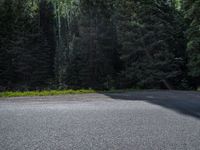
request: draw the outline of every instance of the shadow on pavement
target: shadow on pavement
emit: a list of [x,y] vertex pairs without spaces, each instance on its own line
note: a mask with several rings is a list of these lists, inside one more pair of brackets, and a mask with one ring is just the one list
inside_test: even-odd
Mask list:
[[196,92],[178,91],[134,91],[136,92],[118,93],[110,93],[104,94],[114,99],[122,100],[137,101],[145,101],[154,104],[159,105],[166,108],[173,110],[180,113],[194,117],[200,119],[200,92]]

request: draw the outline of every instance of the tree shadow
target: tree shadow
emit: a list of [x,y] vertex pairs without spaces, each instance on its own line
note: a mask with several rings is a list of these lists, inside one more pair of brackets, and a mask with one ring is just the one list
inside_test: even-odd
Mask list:
[[135,91],[135,92],[115,93],[106,93],[105,95],[110,97],[114,99],[120,100],[137,101],[144,101],[167,108],[180,113],[194,117],[198,119],[200,119],[200,92],[196,92],[180,91]]

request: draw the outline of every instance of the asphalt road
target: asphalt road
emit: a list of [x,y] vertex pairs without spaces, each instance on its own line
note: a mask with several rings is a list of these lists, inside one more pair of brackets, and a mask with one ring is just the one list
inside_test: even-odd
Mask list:
[[144,91],[142,92],[133,92],[114,94],[95,94],[75,95],[46,97],[16,98],[0,99],[0,150],[200,150],[200,93],[196,92],[164,91]]

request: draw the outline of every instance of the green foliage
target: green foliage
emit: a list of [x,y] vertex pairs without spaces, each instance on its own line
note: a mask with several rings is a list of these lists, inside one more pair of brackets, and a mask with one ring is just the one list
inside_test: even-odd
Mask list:
[[107,78],[108,76],[112,78],[116,74],[116,70],[117,66],[116,65],[118,60],[116,32],[114,24],[112,17],[113,7],[104,2],[83,0],[80,4],[80,8],[79,21],[75,17],[71,25],[76,29],[72,33],[72,37],[70,42],[69,53],[69,64],[67,68],[67,72],[65,80],[69,86],[93,88],[99,89],[100,88],[105,88],[105,82],[107,82]]
[[[54,38],[52,33],[55,32],[51,28],[51,20],[53,16],[48,16],[41,12],[42,11],[39,7],[36,10],[36,3],[24,0],[5,0],[1,5],[0,9],[1,13],[0,32],[1,38],[0,36],[1,51],[0,55],[1,59],[0,66],[0,80],[1,86],[6,87],[6,89],[15,89],[15,87],[25,87],[28,89],[33,89],[37,87],[42,87],[48,84],[48,82],[54,78],[53,72],[54,60],[54,47],[52,38]],[[51,15],[50,11],[49,11],[47,15]],[[48,8],[45,11],[49,10]],[[46,24],[44,23],[46,20]]]
[[33,91],[17,92],[2,92],[0,93],[0,97],[25,97],[29,96],[27,97],[38,96],[52,96],[61,95],[76,94],[83,94],[96,93],[96,91],[94,90],[89,90],[82,89],[78,90],[58,90],[42,91]]
[[184,7],[185,15],[185,19],[187,20],[189,27],[186,33],[187,38],[188,42],[187,47],[188,65],[189,74],[193,79],[194,84],[195,82],[196,87],[200,85],[200,81],[199,83],[200,77],[200,38],[200,19],[199,21],[200,15],[200,0],[196,0],[192,1],[190,0],[186,0],[183,5]]
[[125,2],[120,0],[119,2],[117,10],[119,10],[118,21],[119,30],[118,31],[121,47],[121,58],[124,62],[125,70],[123,71],[121,76],[126,79],[130,83],[129,87],[137,85],[144,88],[160,88],[164,84],[168,86],[170,85],[169,80],[176,86],[183,80],[183,70],[185,58],[185,51],[184,38],[183,32],[184,28],[184,23],[181,19],[177,11],[167,3],[165,1],[161,1],[158,3],[154,1],[127,1]]
[[170,88],[182,89],[188,87],[188,82],[191,87],[195,87],[199,86],[200,76],[200,49],[199,14],[200,0],[188,0],[184,1],[176,0],[108,0],[101,1],[97,0],[41,0],[37,1],[29,0],[2,0],[0,6],[0,90],[13,90],[17,89],[26,90],[33,90],[58,87],[62,89],[69,88],[91,88],[98,89],[129,88],[135,87],[144,88]]

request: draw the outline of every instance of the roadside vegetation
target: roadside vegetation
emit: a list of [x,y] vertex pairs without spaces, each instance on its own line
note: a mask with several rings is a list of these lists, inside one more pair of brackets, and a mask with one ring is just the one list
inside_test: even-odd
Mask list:
[[[84,94],[101,93],[121,93],[135,91],[141,90],[143,89],[136,88],[134,89],[118,89],[102,90],[85,89],[73,90],[74,89],[57,90],[50,90],[34,91],[8,91],[0,92],[0,98],[13,97],[25,97],[42,96],[54,96],[63,95],[67,95],[72,94],[70,95],[79,94]],[[197,91],[199,91],[200,93],[200,86]]]
[[13,92],[13,91],[2,92],[0,93],[0,97],[26,97],[31,96],[29,97],[34,96],[52,96],[61,95],[76,94],[85,94],[94,93],[97,91],[90,89],[86,90],[86,89],[77,90],[73,90],[69,89],[70,90],[53,90],[37,91],[27,91],[21,92],[23,91],[17,91]]
[[[185,90],[197,90],[200,85],[200,32],[199,28],[200,24],[200,0],[93,0],[0,0],[0,91],[24,91],[72,89],[93,89],[97,90],[120,89],[128,89],[137,87],[140,89],[162,89]],[[36,92],[45,96],[48,92]],[[53,91],[49,95],[61,93]],[[11,94],[7,92],[3,93],[9,95]],[[22,95],[26,95],[25,91]]]
[[50,90],[34,91],[8,91],[0,92],[0,97],[24,97],[41,96],[52,96],[61,95],[78,94],[84,94],[101,93],[120,93],[133,91],[142,90],[140,89],[118,89],[102,90],[85,89],[74,90],[72,89],[67,89],[63,90]]

